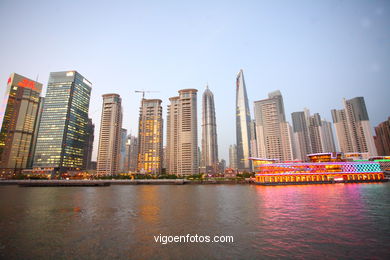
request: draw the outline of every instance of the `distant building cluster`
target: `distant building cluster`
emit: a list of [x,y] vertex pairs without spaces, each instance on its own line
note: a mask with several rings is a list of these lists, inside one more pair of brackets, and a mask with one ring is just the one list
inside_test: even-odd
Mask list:
[[[289,161],[296,160],[307,161],[307,154],[334,152],[339,151],[351,156],[359,155],[364,158],[372,156],[390,154],[390,118],[376,127],[374,137],[363,96],[343,101],[345,108],[331,110],[333,124],[324,119],[317,113],[311,114],[307,108],[291,113],[292,125],[286,119],[282,94],[278,90],[268,94],[268,98],[254,102],[254,117],[251,116],[243,71],[241,69],[236,78],[236,143],[229,146],[229,163],[228,168],[224,159],[219,159],[218,153],[217,130],[214,96],[207,84],[202,96],[201,141],[198,145],[197,89],[183,89],[178,91],[178,95],[170,98],[167,108],[166,133],[166,145],[163,147],[164,127],[162,99],[142,99],[139,112],[138,129],[138,136],[130,135],[122,126],[123,111],[121,97],[115,93],[103,95],[100,129],[98,140],[94,137],[95,126],[88,115],[92,83],[76,71],[51,72],[45,97],[40,97],[42,84],[13,72],[7,82],[7,91],[0,113],[3,118],[0,135],[0,177],[9,178],[19,174],[41,174],[59,177],[72,172],[88,171],[100,175],[114,175],[122,173],[132,173],[158,175],[167,174],[186,176],[200,173],[213,176],[226,172],[227,176],[240,172],[253,170],[249,157]],[[97,162],[92,162],[93,141],[98,141]]]
[[289,161],[293,160],[308,161],[307,155],[315,153],[343,152],[348,157],[366,158],[373,156],[390,154],[389,149],[390,132],[389,127],[389,121],[384,122],[375,128],[377,135],[374,139],[365,103],[363,97],[358,97],[348,100],[343,100],[344,108],[339,110],[332,109],[333,124],[336,131],[336,141],[333,132],[332,123],[325,120],[317,113],[311,115],[308,109],[291,113],[292,127],[286,120],[282,95],[279,90],[269,93],[268,98],[254,102],[254,120],[251,121],[244,78],[242,69],[237,76],[237,83],[236,122],[237,144],[230,146],[229,153],[230,167],[239,171],[251,171],[248,158],[253,157],[265,159],[273,159],[281,161]]

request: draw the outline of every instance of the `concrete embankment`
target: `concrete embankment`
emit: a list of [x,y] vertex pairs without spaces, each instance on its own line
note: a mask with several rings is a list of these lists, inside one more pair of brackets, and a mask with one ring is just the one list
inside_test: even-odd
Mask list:
[[121,185],[173,185],[196,184],[248,184],[251,182],[244,180],[197,180],[175,179],[139,179],[137,180],[0,180],[0,185],[18,185],[22,187],[42,187],[63,186],[67,186],[71,187],[78,186],[98,186]]

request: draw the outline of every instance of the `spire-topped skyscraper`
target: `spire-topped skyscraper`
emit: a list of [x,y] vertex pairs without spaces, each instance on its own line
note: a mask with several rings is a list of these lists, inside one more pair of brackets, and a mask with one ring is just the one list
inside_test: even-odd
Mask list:
[[214,98],[213,93],[209,89],[207,84],[206,89],[203,94],[202,101],[202,155],[204,164],[207,173],[216,174],[218,170],[218,152],[217,137],[216,122],[215,111]]
[[244,79],[243,70],[241,69],[237,76],[236,81],[236,131],[237,153],[237,157],[238,169],[243,170],[247,170],[251,169],[250,162],[248,159],[251,155],[250,148],[250,122],[251,120],[245,83]]

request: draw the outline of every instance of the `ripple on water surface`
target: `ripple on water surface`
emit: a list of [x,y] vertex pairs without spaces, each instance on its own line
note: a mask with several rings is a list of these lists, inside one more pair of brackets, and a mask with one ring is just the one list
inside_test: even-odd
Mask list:
[[[123,186],[115,185],[108,187],[35,187],[23,188],[15,186],[0,186],[0,258],[47,258],[140,258],[257,258],[261,257],[274,258],[292,257],[317,258],[390,258],[388,246],[390,242],[390,183],[383,184],[351,184],[284,186],[270,187],[247,185],[197,185]],[[234,235],[234,243],[175,243],[164,245],[154,242],[153,236],[164,235]]]

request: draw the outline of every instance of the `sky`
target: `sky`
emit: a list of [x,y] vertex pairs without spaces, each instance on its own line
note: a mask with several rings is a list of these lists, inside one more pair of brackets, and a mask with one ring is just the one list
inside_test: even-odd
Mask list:
[[269,92],[280,90],[283,96],[287,120],[291,123],[291,113],[308,108],[311,113],[319,113],[323,119],[331,120],[330,109],[342,109],[342,98],[364,97],[372,127],[390,117],[390,1],[368,0],[286,1],[168,1],[34,1],[0,0],[0,96],[4,95],[8,77],[14,72],[43,83],[45,92],[50,72],[76,70],[93,83],[89,113],[95,124],[94,160],[96,159],[103,93],[117,93],[121,95],[123,107],[123,128],[137,136],[139,108],[141,97],[135,90],[157,91],[146,94],[146,98],[159,98],[163,100],[164,121],[170,97],[176,96],[181,88],[198,88],[198,105],[199,147],[201,135],[201,96],[207,83],[214,94],[216,110],[219,156],[227,161],[229,145],[235,144],[235,79],[239,70],[243,68],[252,117],[254,101],[266,98]]

